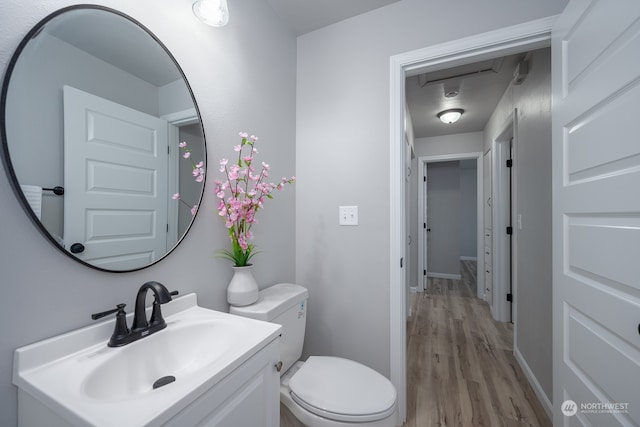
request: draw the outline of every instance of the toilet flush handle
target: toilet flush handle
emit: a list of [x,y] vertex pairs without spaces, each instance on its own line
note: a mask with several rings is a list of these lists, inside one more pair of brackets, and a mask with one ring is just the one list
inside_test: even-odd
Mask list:
[[282,368],[283,364],[282,365],[282,361],[279,361],[275,366],[277,372],[280,372]]

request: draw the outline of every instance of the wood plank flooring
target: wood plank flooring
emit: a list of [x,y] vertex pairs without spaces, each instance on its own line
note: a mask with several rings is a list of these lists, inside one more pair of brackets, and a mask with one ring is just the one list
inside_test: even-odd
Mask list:
[[492,319],[487,303],[475,297],[476,279],[476,263],[472,261],[463,261],[461,266],[462,280],[429,279],[430,289],[423,293],[411,294],[412,315],[407,324],[407,364],[408,408],[406,427],[459,426],[466,427],[499,426],[512,427],[521,426],[544,427],[551,426],[549,419],[513,356],[513,335],[512,324],[496,322]]

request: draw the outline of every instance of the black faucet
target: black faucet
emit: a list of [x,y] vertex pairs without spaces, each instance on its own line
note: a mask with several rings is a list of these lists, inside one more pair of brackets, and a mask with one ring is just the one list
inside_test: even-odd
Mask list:
[[[108,343],[109,347],[117,347],[125,345],[138,340],[166,328],[166,323],[162,316],[160,305],[168,302],[172,300],[172,295],[177,295],[179,291],[169,292],[165,286],[158,282],[152,281],[143,284],[138,291],[136,299],[133,323],[130,331],[128,327],[126,319],[125,304],[118,304],[116,309],[109,310],[104,312],[92,314],[91,319],[96,320],[112,313],[116,313],[116,322],[114,331]],[[146,295],[148,290],[152,290],[155,298],[153,304],[152,315],[148,322],[146,315]]]

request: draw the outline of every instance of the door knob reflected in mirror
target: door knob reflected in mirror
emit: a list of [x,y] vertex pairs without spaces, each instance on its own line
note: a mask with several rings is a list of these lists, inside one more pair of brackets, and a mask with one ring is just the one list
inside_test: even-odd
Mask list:
[[70,246],[70,252],[75,254],[83,252],[85,248],[83,244],[79,243],[75,243]]

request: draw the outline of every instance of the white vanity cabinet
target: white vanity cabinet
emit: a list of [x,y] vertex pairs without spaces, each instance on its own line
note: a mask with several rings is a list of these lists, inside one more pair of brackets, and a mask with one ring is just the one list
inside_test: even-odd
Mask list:
[[17,349],[14,355],[13,383],[18,387],[18,427],[205,427],[279,427],[279,397],[280,325],[201,308],[194,293],[174,299],[163,306],[167,328],[122,347],[108,347],[107,342],[113,330],[113,319],[96,324]]
[[219,383],[209,390],[162,426],[171,427],[197,426],[202,427],[279,427],[279,395],[280,378],[276,365],[280,358],[279,343],[279,337],[239,367]]

